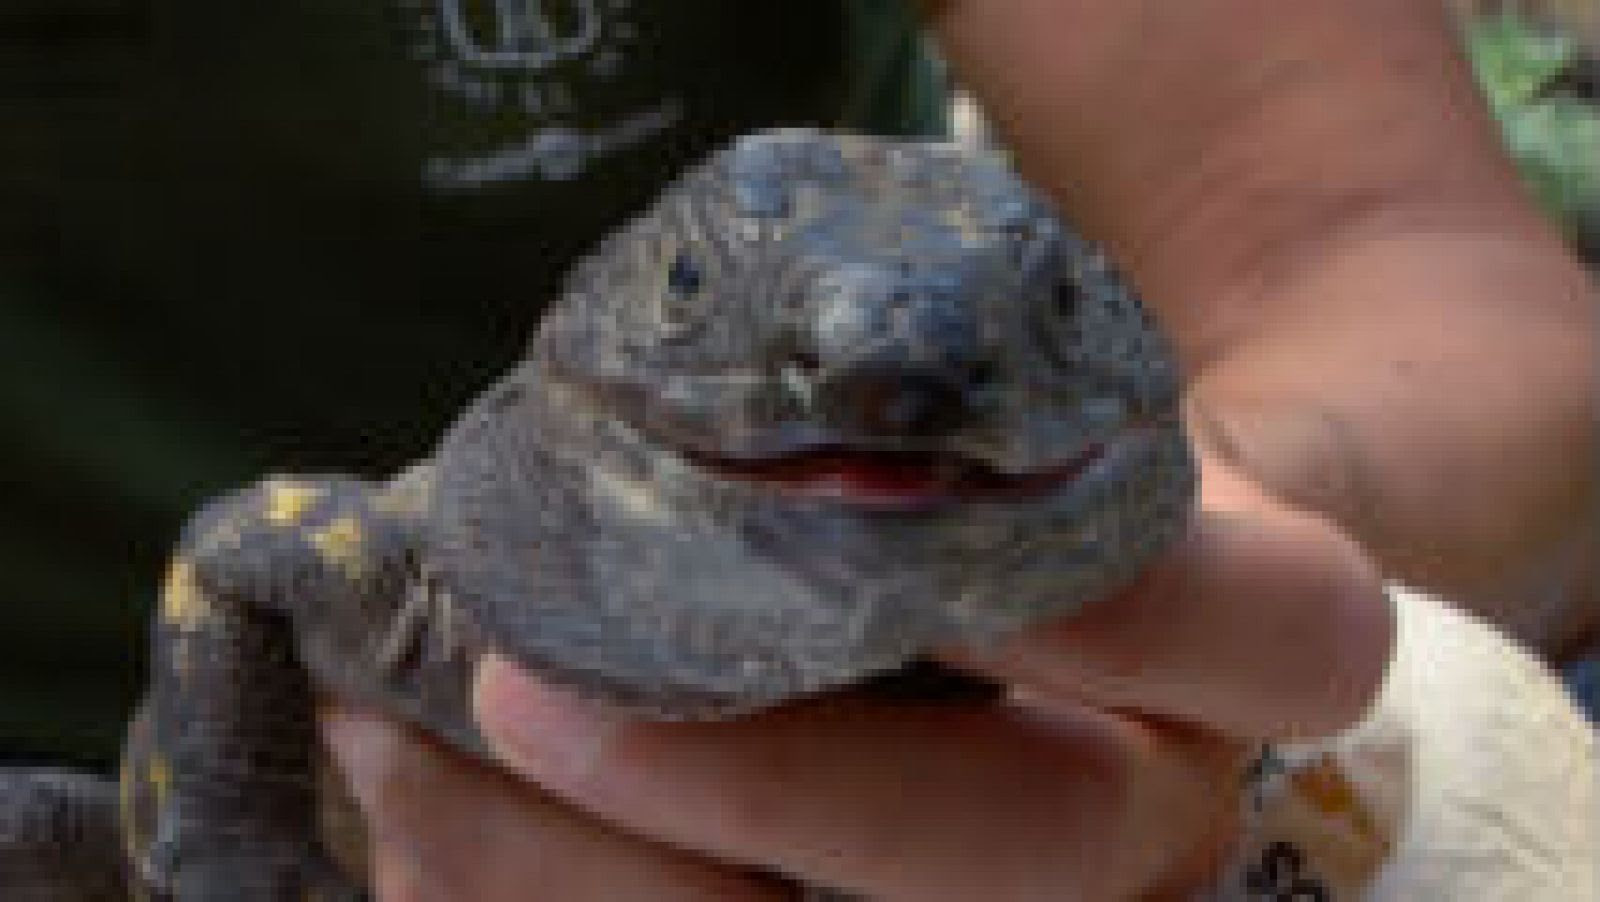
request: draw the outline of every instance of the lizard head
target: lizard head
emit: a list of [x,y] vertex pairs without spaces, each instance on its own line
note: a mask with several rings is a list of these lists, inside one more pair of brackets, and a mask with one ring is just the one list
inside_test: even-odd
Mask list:
[[680,181],[650,213],[613,238],[574,278],[571,301],[555,311],[537,343],[550,379],[576,386],[618,416],[689,459],[727,477],[763,481],[793,493],[817,492],[869,507],[917,507],[1042,491],[1082,470],[1124,437],[1173,417],[1178,394],[1173,361],[1139,305],[1099,252],[1063,228],[1046,205],[998,160],[951,147],[777,131],[743,139]]
[[[569,630],[560,652],[539,638],[523,657],[616,696],[654,697],[654,707],[757,704],[894,666],[934,641],[984,638],[1113,588],[1176,528],[1193,486],[1178,416],[1178,373],[1164,341],[1102,254],[1072,232],[1000,160],[951,145],[901,143],[804,131],[777,131],[741,139],[683,176],[641,217],[611,236],[571,276],[567,293],[549,312],[524,366],[501,384],[497,412],[459,429],[462,464],[442,472],[475,473],[444,507],[484,523],[504,548],[457,557],[464,584],[494,556],[496,572],[553,571],[549,548],[582,546],[561,580],[588,583],[590,618],[643,618],[627,663],[599,648],[579,666]],[[560,480],[580,485],[589,537],[552,539],[549,492],[534,500],[506,472],[537,486],[563,465],[574,468]],[[513,603],[464,589],[503,623]],[[521,584],[524,596],[568,590],[536,579]],[[544,547],[544,563],[519,562],[517,548]],[[519,643],[551,624],[505,627]]]

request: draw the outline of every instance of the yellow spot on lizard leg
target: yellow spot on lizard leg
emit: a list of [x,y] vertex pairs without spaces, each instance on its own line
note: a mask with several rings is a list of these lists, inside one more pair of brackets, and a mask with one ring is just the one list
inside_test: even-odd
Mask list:
[[124,851],[130,858],[142,848],[143,842],[135,812],[135,801],[136,789],[132,761],[126,755],[119,764],[118,781],[118,812]]
[[275,481],[266,487],[267,496],[264,516],[268,522],[278,526],[289,526],[298,523],[322,496],[322,490],[316,487],[288,481]]
[[169,794],[172,782],[172,775],[170,766],[164,757],[152,755],[147,764],[145,778],[154,802],[157,807],[163,807]]
[[169,569],[162,592],[160,606],[161,616],[167,623],[185,630],[196,628],[214,612],[211,603],[196,582],[193,563],[181,557],[174,560]]
[[364,574],[366,565],[363,528],[358,519],[344,514],[309,536],[309,540],[328,564],[339,569],[352,579],[360,578]]

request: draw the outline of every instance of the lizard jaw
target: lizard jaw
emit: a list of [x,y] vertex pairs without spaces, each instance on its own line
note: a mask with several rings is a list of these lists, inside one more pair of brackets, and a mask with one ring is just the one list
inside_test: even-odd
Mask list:
[[1091,469],[1106,456],[1107,444],[1096,442],[1086,447],[1080,454],[1061,463],[1023,473],[1003,472],[983,462],[956,456],[908,456],[843,444],[824,445],[781,456],[757,459],[719,459],[694,461],[704,469],[723,479],[764,486],[781,495],[799,499],[822,500],[868,511],[907,512],[927,511],[965,503],[1029,501],[1056,493]]

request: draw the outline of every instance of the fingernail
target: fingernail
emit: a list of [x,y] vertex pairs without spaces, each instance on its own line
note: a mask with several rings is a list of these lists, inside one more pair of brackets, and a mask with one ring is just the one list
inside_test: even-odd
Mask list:
[[325,743],[346,780],[356,801],[370,814],[375,804],[383,782],[393,773],[402,742],[400,734],[388,720],[377,714],[363,709],[335,705],[323,708],[319,713]]
[[568,786],[585,782],[600,765],[607,743],[621,724],[603,705],[537,681],[506,660],[491,655],[479,666],[474,692],[474,710],[491,749],[507,765],[540,783]]

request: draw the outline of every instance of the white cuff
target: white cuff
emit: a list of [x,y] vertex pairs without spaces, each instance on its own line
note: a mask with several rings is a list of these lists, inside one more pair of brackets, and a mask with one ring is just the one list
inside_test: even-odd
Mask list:
[[1395,656],[1380,694],[1363,722],[1330,740],[1270,748],[1251,777],[1246,805],[1247,831],[1222,886],[1207,898],[1232,902],[1347,902],[1593,902],[1600,899],[1600,768],[1594,731],[1548,667],[1486,624],[1440,600],[1403,587],[1390,587],[1398,626]]

